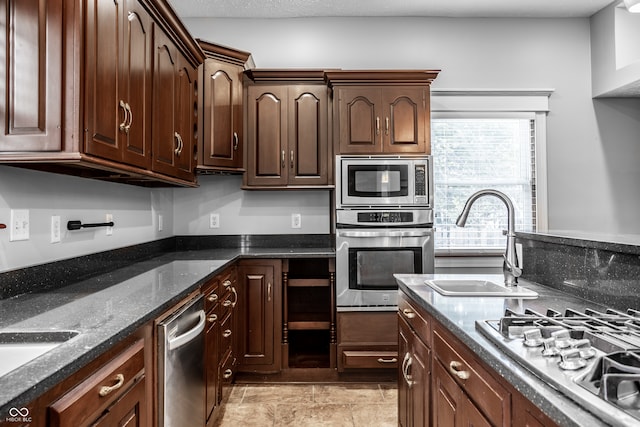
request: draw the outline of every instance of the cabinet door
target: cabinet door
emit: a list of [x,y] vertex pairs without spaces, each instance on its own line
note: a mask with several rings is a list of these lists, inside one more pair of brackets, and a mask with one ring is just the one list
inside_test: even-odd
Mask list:
[[281,315],[281,282],[282,268],[279,260],[262,260],[242,264],[239,270],[241,282],[238,297],[241,305],[240,324],[242,330],[238,331],[240,336],[240,370],[252,372],[276,372],[280,370]]
[[328,185],[328,149],[327,90],[325,86],[290,86],[288,96],[289,102],[288,111],[289,115],[288,122],[288,151],[287,155],[289,164],[288,181],[289,185]]
[[174,151],[176,169],[172,175],[187,180],[193,181],[195,178],[195,173],[194,168],[196,159],[195,130],[195,126],[197,114],[197,100],[196,96],[197,88],[197,75],[196,71],[181,54],[178,54],[177,88],[176,103],[174,107],[176,110],[175,116],[177,120],[175,132],[178,138],[179,148]]
[[461,402],[464,397],[463,392],[440,363],[434,360],[433,367],[433,425],[440,427],[457,427],[462,426],[462,408]]
[[0,0],[0,56],[5,63],[0,68],[0,128],[3,136],[0,140],[0,152],[5,151],[21,152],[28,151],[59,151],[62,147],[61,133],[62,119],[62,0]]
[[288,139],[287,116],[287,86],[249,86],[247,92],[248,149],[247,158],[247,184],[251,186],[262,186],[287,185],[288,171],[287,143]]
[[380,90],[376,88],[359,87],[355,88],[345,88],[341,87],[336,90],[337,106],[337,115],[339,130],[339,141],[340,153],[347,154],[381,153],[382,149],[381,138],[381,121],[379,109],[380,101]]
[[116,161],[122,161],[121,139],[124,135],[129,116],[127,110],[125,100],[120,98],[119,85],[119,74],[121,66],[121,27],[123,3],[95,0],[86,0],[85,45],[85,71],[84,124],[85,134],[84,141],[86,153]]
[[234,169],[242,169],[243,165],[242,104],[242,82],[241,77],[242,71],[240,67],[210,59],[206,59],[204,66],[204,102],[203,156],[203,165]]
[[153,21],[136,0],[127,0],[124,12],[122,50],[123,54],[121,74],[120,97],[124,102],[129,116],[124,126],[122,162],[141,167],[146,169],[150,167],[151,155],[151,126],[152,54]]
[[383,136],[383,151],[387,153],[427,153],[429,133],[428,134],[429,112],[427,108],[428,96],[428,89],[421,87],[412,88],[382,88],[382,103],[381,132]]
[[176,152],[179,148],[179,144],[175,129],[177,120],[175,113],[177,87],[177,49],[164,33],[156,31],[154,39],[153,95],[152,116],[152,146],[153,152],[152,169],[156,172],[172,175],[176,169],[175,160]]
[[400,316],[399,321],[399,354],[401,361],[398,372],[399,384],[398,392],[399,414],[399,422],[401,426],[426,427],[430,425],[431,406],[430,397],[430,351],[411,329],[407,323]]

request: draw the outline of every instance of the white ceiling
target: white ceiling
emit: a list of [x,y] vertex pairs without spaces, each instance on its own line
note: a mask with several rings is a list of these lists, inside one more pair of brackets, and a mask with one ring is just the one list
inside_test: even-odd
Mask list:
[[616,0],[169,0],[179,16],[184,18],[197,17],[240,18],[272,18],[362,16],[429,16],[452,17],[529,17],[549,18],[588,17]]

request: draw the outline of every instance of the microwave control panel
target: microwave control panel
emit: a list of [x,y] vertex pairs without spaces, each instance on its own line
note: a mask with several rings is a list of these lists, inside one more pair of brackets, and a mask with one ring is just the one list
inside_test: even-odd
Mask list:
[[415,198],[414,202],[419,204],[423,204],[427,202],[427,175],[426,164],[417,164],[414,171],[415,193]]

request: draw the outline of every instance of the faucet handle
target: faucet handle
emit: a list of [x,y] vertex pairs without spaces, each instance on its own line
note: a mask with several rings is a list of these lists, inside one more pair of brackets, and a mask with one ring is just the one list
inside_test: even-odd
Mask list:
[[516,278],[521,276],[522,272],[522,268],[519,267],[510,262],[507,257],[503,254],[504,263],[505,263],[508,269],[512,274]]

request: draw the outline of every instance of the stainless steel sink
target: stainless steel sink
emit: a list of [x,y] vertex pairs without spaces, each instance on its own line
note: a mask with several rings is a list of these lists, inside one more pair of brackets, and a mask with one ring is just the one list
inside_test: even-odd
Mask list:
[[460,279],[434,279],[423,282],[444,296],[467,296],[490,297],[532,298],[537,297],[537,293],[528,289],[518,286],[508,287],[486,280]]
[[2,364],[0,364],[0,377],[36,358],[78,335],[77,331],[20,331],[16,332],[0,332],[0,360],[2,360]]

